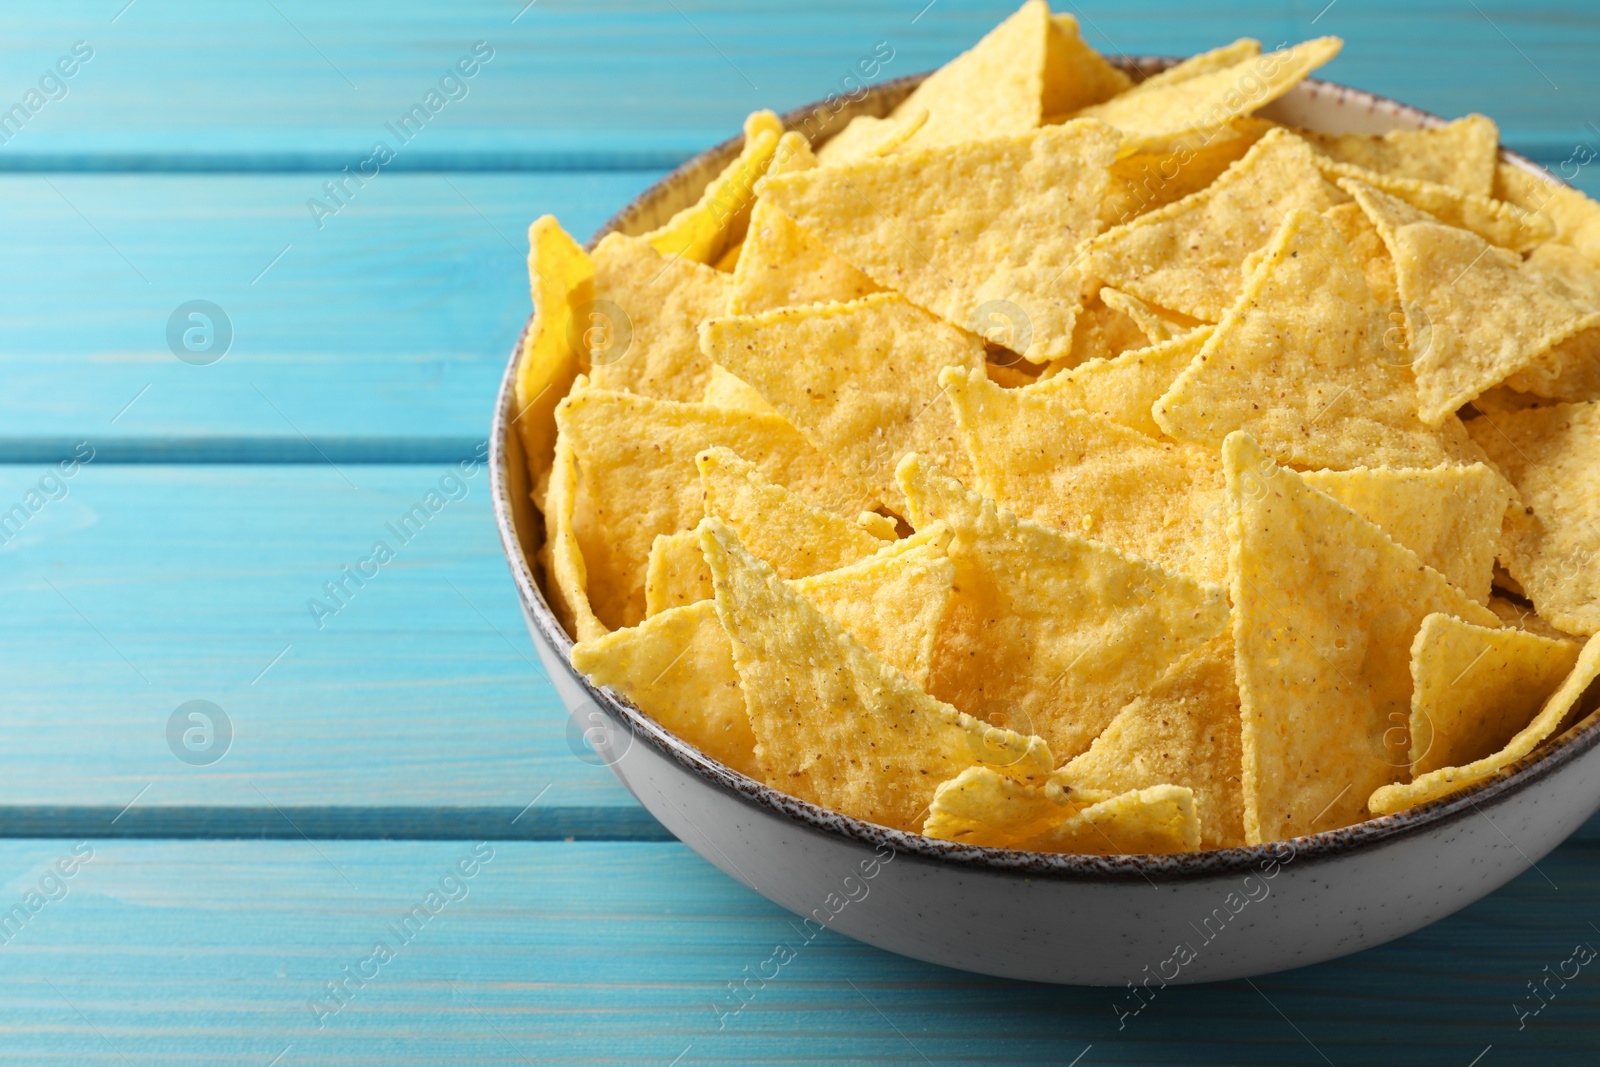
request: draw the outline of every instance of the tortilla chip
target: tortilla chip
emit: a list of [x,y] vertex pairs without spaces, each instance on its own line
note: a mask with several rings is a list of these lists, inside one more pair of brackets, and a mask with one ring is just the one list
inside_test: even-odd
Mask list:
[[1562,182],[1547,170],[1531,171],[1516,163],[1502,162],[1497,165],[1493,196],[1546,220],[1555,234],[1550,241],[1575,249],[1596,266],[1600,266],[1600,204]]
[[1065,789],[1053,778],[1043,787],[1015,781],[984,767],[974,767],[938,787],[922,832],[928,836],[971,845],[1078,854],[1161,854],[1193,850],[1200,845],[1200,823],[1191,790],[1166,784],[1116,795]]
[[776,411],[753,387],[722,367],[712,363],[709,379],[701,403],[737,411],[776,415]]
[[902,118],[886,121],[882,136],[861,154],[866,157],[878,157],[888,155],[900,148],[927,124],[931,116],[927,108],[919,108]]
[[1261,55],[1261,42],[1251,38],[1239,38],[1230,44],[1199,53],[1150,76],[1128,90],[1128,95],[1143,93],[1170,87],[1206,74],[1235,67]]
[[729,530],[712,518],[702,530],[702,548],[714,574],[716,611],[733,642],[735,662],[746,695],[747,709],[765,779],[790,794],[839,812],[898,829],[916,830],[938,784],[970,766],[986,762],[1014,776],[1044,775],[1055,765],[1044,741],[990,726],[928,696],[849,635],[842,626],[778,579],[771,568],[748,554]]
[[1247,430],[1278,462],[1297,467],[1344,469],[1365,465],[1432,467],[1471,450],[1454,416],[1442,431],[1428,428],[1417,418],[1415,392],[1407,368],[1388,364],[1380,341],[1381,312],[1359,269],[1332,224],[1320,215],[1296,209],[1285,220],[1234,308],[1227,313],[1201,351],[1154,407],[1155,421],[1174,438],[1218,447],[1233,430]]
[[1245,845],[1241,783],[1240,699],[1235,674],[1232,636],[1225,634],[1200,647],[1174,665],[1150,690],[1126,704],[1090,748],[1063,767],[1058,776],[1077,786],[1116,793],[1168,784],[1192,789],[1201,832],[1198,848],[1213,849]]
[[[584,558],[573,530],[574,511],[578,482],[576,460],[569,437],[558,432],[544,511],[545,541],[539,552],[551,606],[567,632],[577,640],[589,640],[605,634],[608,629],[593,613],[587,594],[588,578]],[[580,375],[570,396],[579,393],[587,381]]]
[[1288,49],[1242,59],[1235,64],[1157,83],[1078,112],[1078,117],[1097,118],[1124,133],[1122,155],[1161,144],[1182,135],[1223,126],[1234,119],[1249,114],[1284,95],[1311,72],[1336,56],[1343,44],[1338,38],[1328,37],[1307,41]]
[[1531,365],[1556,345],[1600,325],[1600,311],[1578,303],[1565,291],[1514,253],[1494,247],[1472,233],[1442,223],[1375,188],[1351,181],[1345,184],[1374,223],[1390,250],[1410,337],[1410,356],[1419,399],[1419,414],[1429,425],[1437,425],[1468,401]]
[[1115,133],[1098,123],[1076,122],[961,146],[910,151],[764,180],[760,190],[824,244],[875,281],[966,330],[996,301],[1014,305],[1028,324],[1032,340],[1021,354],[1037,363],[1067,355],[1080,301],[1074,254],[1080,240],[1099,232],[1099,204],[1107,188]]
[[1354,165],[1373,172],[1446,186],[1485,198],[1493,195],[1495,169],[1498,161],[1499,131],[1494,121],[1480,114],[1471,114],[1436,129],[1397,130],[1381,135],[1353,134],[1327,134],[1306,130],[1295,131],[1321,154],[1337,162]]
[[910,455],[896,471],[910,507],[909,521],[919,530],[941,520],[955,531],[948,553],[956,566],[956,590],[936,648],[929,692],[973,714],[1041,736],[1064,758],[1083,752],[1124,705],[1156,680],[1172,662],[1224,630],[1228,608],[1222,590],[1118,553],[1109,546],[1023,520],[963,486],[920,456]]
[[1273,129],[1260,139],[1245,155],[1205,189],[1105,232],[1088,243],[1083,272],[1149,302],[1209,322],[1218,322],[1237,299],[1242,289],[1241,267],[1250,253],[1267,245],[1284,217],[1296,208],[1322,212],[1347,196],[1321,176],[1310,147],[1287,130]]
[[1302,474],[1305,484],[1327,494],[1376,525],[1397,542],[1413,550],[1423,562],[1439,571],[1458,589],[1482,605],[1488,602],[1502,519],[1513,496],[1510,485],[1485,463],[1466,466],[1446,466],[1429,469],[1357,468],[1345,471],[1315,471]]
[[1552,225],[1541,216],[1525,212],[1513,205],[1484,196],[1462,192],[1452,187],[1430,182],[1381,174],[1371,170],[1318,157],[1318,164],[1328,178],[1342,184],[1352,181],[1363,183],[1430,215],[1446,225],[1470,231],[1489,243],[1519,253],[1526,252],[1555,235]]
[[656,536],[652,543],[647,563],[645,585],[645,615],[647,619],[667,610],[711,599],[713,592],[710,573],[700,550],[697,530],[690,529]]
[[[1111,359],[1129,350],[1146,347],[1149,341],[1138,321],[1124,311],[1106,304],[1097,296],[1085,303],[1076,320],[1068,354],[1042,369],[1071,367],[1095,360]],[[1015,317],[1012,309],[1003,305],[995,317],[1003,321]],[[1015,357],[1019,363],[1031,369],[1034,365],[1021,362],[1021,357]]]
[[1461,767],[1499,752],[1528,724],[1577,663],[1581,648],[1574,642],[1544,638],[1522,630],[1479,627],[1442,613],[1426,617],[1411,647],[1411,669],[1414,686],[1410,722],[1411,773],[1418,778],[1442,767]]
[[1053,396],[1070,407],[1098,414],[1152,437],[1162,437],[1163,433],[1152,415],[1152,407],[1171,387],[1176,378],[1201,350],[1213,332],[1214,327],[1204,326],[1160,344],[1126,352],[1113,359],[1087,362],[1038,382],[1029,388],[1042,395]]
[[1219,128],[1182,135],[1158,150],[1132,153],[1111,164],[1112,182],[1100,215],[1107,226],[1122,225],[1145,213],[1187,197],[1211,185],[1233,164],[1244,157],[1259,139],[1276,125],[1261,119],[1242,118]]
[[1157,441],[1100,415],[1076,410],[1059,396],[1036,389],[1005,390],[984,379],[981,372],[948,368],[940,377],[954,409],[960,439],[971,461],[973,488],[1021,518],[1108,544],[1122,552],[1204,581],[1219,582],[1226,580],[1227,541],[1219,519],[1224,483],[1214,452]]
[[756,202],[744,253],[736,270],[726,314],[745,315],[781,308],[820,302],[847,302],[881,290],[874,281],[832,252],[763,196]]
[[586,322],[573,325],[585,329],[580,342],[588,348],[593,385],[599,389],[624,390],[661,399],[691,402],[701,399],[709,379],[709,363],[699,351],[697,329],[702,320],[724,313],[732,283],[730,276],[686,257],[665,258],[643,239],[612,233],[603,238],[593,253],[594,299]]
[[[579,356],[569,341],[572,309],[592,299],[592,266],[585,251],[562,229],[554,217],[546,214],[530,225],[528,264],[534,311],[517,370],[516,387],[517,414],[513,419],[522,441],[530,485],[540,486],[549,478],[552,467],[556,435],[553,411],[581,370]],[[542,494],[535,494],[535,504],[544,508]]]
[[777,149],[782,124],[774,112],[762,110],[750,114],[744,123],[744,143],[740,155],[709,183],[696,203],[680,211],[662,226],[641,236],[662,256],[672,258],[680,257],[705,265],[715,264],[728,249],[741,241],[748,222],[754,184],[766,173]]
[[[1505,378],[1506,386],[1546,400],[1577,402],[1600,399],[1600,327],[1583,330],[1546,351],[1524,369]],[[1591,306],[1600,307],[1599,300]]]
[[952,327],[893,293],[881,293],[848,303],[823,304],[713,320],[702,330],[705,354],[752,385],[805,436],[898,511],[900,494],[892,473],[900,457],[911,451],[924,451],[957,470],[966,470],[965,455],[955,438],[954,416],[940,396],[939,371],[953,365],[982,370],[986,354],[979,338]]
[[1109,287],[1103,287],[1099,294],[1101,300],[1109,307],[1126,315],[1135,321],[1150,345],[1158,345],[1197,327],[1200,323],[1191,317],[1153,307],[1131,294]]
[[1524,507],[1507,511],[1499,558],[1536,607],[1539,615],[1567,633],[1589,635],[1600,631],[1600,403],[1591,402],[1530,409],[1514,413],[1480,416],[1470,424],[1468,431],[1517,490]]
[[1110,99],[1132,87],[1133,81],[1084,40],[1076,17],[1063,13],[1052,15],[1048,29],[1041,99],[1041,113],[1048,116],[1062,116]]
[[[1384,347],[1394,353],[1409,352],[1409,342],[1405,335],[1403,314],[1393,308],[1400,302],[1394,264],[1387,247],[1376,227],[1359,204],[1352,202],[1335,205],[1321,213],[1332,224],[1361,268],[1369,287],[1380,306],[1390,308],[1391,334],[1386,334]],[[1248,261],[1245,270],[1251,270]]]
[[1423,775],[1408,783],[1391,785],[1375,790],[1368,803],[1374,814],[1388,814],[1420,805],[1466,788],[1517,762],[1532,752],[1538,744],[1558,731],[1574,709],[1581,710],[1580,701],[1600,673],[1600,637],[1593,637],[1584,646],[1572,671],[1543,705],[1539,713],[1498,752],[1463,766],[1443,767]]
[[694,457],[709,447],[723,444],[757,465],[764,474],[821,507],[849,515],[874,498],[817,451],[782,418],[652,399],[634,394],[590,388],[572,393],[557,409],[557,423],[570,438],[580,474],[573,528],[587,568],[587,592],[596,616],[610,628],[634,625],[645,617],[645,583],[650,549],[657,535],[692,528],[703,515],[702,492]]
[[1230,577],[1237,676],[1241,694],[1243,731],[1242,762],[1246,837],[1253,844],[1346,826],[1366,818],[1365,803],[1373,790],[1405,777],[1412,686],[1407,651],[1425,616],[1439,610],[1490,628],[1498,623],[1493,613],[1472,601],[1379,528],[1308,485],[1294,471],[1275,465],[1247,433],[1234,433],[1223,444],[1223,459],[1232,511]]

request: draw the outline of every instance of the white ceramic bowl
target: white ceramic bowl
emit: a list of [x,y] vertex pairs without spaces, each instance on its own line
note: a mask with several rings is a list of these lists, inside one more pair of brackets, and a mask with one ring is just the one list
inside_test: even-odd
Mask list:
[[[568,664],[572,642],[548,606],[532,562],[542,526],[533,510],[518,438],[510,433],[518,343],[502,383],[491,438],[491,474],[497,522],[535,648],[578,726],[629,791],[672,833],[723,872],[811,922],[801,925],[811,935],[823,927],[907,956],[980,973],[1055,983],[1156,986],[1250,976],[1322,961],[1395,939],[1462,908],[1507,882],[1549,852],[1600,807],[1600,711],[1522,761],[1470,790],[1416,809],[1338,830],[1268,845],[1175,856],[1074,856],[969,847],[872,825],[779,793],[699,753],[610,689],[597,689]],[[1397,102],[1311,79],[1262,113],[1281,121],[1329,132],[1376,132],[1437,126],[1443,120]],[[736,138],[698,156],[638,197],[597,233],[648,231],[691,202],[739,149]],[[921,78],[882,83],[854,102],[832,99],[785,116],[788,125],[824,139],[855,114],[887,114]],[[1130,59],[1124,64],[1147,74],[1174,60]],[[1523,158],[1503,152],[1503,159],[1545,175]],[[1130,991],[1125,1011],[1140,1004]]]

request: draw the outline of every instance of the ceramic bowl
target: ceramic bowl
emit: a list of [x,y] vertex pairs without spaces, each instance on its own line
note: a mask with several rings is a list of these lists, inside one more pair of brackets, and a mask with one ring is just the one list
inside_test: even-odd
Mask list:
[[[577,725],[623,784],[670,832],[726,874],[807,920],[796,928],[809,938],[826,928],[897,953],[974,972],[1043,982],[1148,987],[1250,976],[1323,961],[1400,937],[1478,900],[1538,861],[1600,808],[1600,712],[1472,790],[1399,814],[1275,844],[1172,856],[1077,856],[971,847],[880,827],[789,797],[706,757],[611,690],[594,687],[568,664],[572,644],[548,604],[532,561],[542,527],[532,506],[519,441],[511,428],[518,341],[502,383],[491,439],[492,488],[498,526],[534,645]],[[1443,120],[1397,102],[1313,79],[1264,111],[1270,118],[1323,131],[1372,133],[1437,126]],[[733,139],[698,156],[643,193],[596,233],[646,231],[690,203],[739,149]],[[821,141],[856,114],[886,115],[921,79],[913,77],[880,84],[855,101],[833,98],[786,116],[787,124]],[[1133,58],[1126,66],[1147,74],[1174,61]],[[1142,1000],[1124,988],[1117,1011],[1135,1012]],[[1506,161],[1546,174],[1522,158],[1504,152]]]

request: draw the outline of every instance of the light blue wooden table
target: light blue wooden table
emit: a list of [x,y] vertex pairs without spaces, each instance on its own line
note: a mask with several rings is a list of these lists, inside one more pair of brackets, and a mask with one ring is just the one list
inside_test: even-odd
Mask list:
[[[1600,944],[1600,824],[1592,826],[1495,896],[1403,941],[1320,967],[1224,986],[1167,990],[1119,1029],[1115,993],[994,981],[915,963],[824,933],[735,1017],[720,1019],[713,1005],[794,930],[790,916],[721,875],[669,837],[584,749],[533,658],[493,528],[482,471],[337,614],[317,620],[306,604],[486,437],[495,381],[527,312],[524,229],[546,211],[582,235],[673,164],[734,131],[747,110],[818,99],[880,41],[894,48],[885,77],[943,62],[1005,14],[1010,3],[497,0],[446,4],[164,0],[12,1],[0,12],[0,507],[41,502],[0,546],[0,1061],[19,1064],[804,1063],[1562,1064],[1600,1062],[1600,971],[1547,982],[1580,943]],[[1591,1],[1096,2],[1075,9],[1094,43],[1111,53],[1186,53],[1248,33],[1270,44],[1333,32],[1349,42],[1326,75],[1445,113],[1488,112],[1508,143],[1600,192],[1600,122],[1600,11]],[[221,359],[177,359],[167,336],[175,311],[197,299],[220,307],[231,335]],[[174,712],[194,699],[221,707],[231,728],[198,754],[168,740]],[[465,56],[476,73],[442,85],[446,105],[403,141],[390,128]],[[395,155],[374,179],[326,190],[381,140]]]

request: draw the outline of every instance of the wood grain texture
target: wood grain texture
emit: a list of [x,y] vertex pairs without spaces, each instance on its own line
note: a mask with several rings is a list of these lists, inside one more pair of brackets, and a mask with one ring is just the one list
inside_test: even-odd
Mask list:
[[[442,6],[276,0],[273,4],[217,5],[191,0],[125,5],[126,0],[75,0],[8,11],[6,40],[0,48],[0,83],[18,98],[76,41],[86,41],[96,54],[70,81],[66,97],[46,104],[0,152],[0,167],[15,169],[334,169],[367,157],[380,138],[397,150],[396,169],[665,167],[726,136],[755,107],[790,108],[827,95],[880,40],[895,48],[883,78],[929,69],[963,50],[1018,5],[1012,0],[909,2],[690,0],[667,4],[620,0],[474,0]],[[1326,76],[1450,115],[1478,110],[1498,118],[1511,145],[1563,159],[1575,139],[1594,139],[1592,102],[1600,96],[1600,70],[1589,60],[1600,13],[1584,0],[1524,4],[1427,0],[1402,4],[1245,0],[1224,5],[1148,0],[1138,5],[1098,0],[1057,6],[1078,13],[1091,43],[1109,53],[1185,55],[1250,34],[1270,46],[1329,32],[1347,39],[1346,52],[1326,68]],[[404,146],[385,130],[479,40],[495,50],[493,59]]]
[[[414,814],[385,828],[382,818],[345,819],[371,833],[438,833],[419,821],[429,808],[494,809],[463,823],[488,834],[484,819],[508,820],[549,787],[514,833],[550,836],[590,819],[602,827],[622,814],[647,836],[654,824],[588,751],[535,660],[489,511],[486,472],[463,478],[454,466],[106,466],[91,462],[57,484],[58,499],[47,503],[0,547],[0,593],[8,607],[0,626],[0,676],[6,681],[4,745],[0,747],[0,833],[49,832],[44,812],[13,811],[13,827],[4,826],[5,809],[89,808],[74,825],[89,833],[138,796],[127,832],[157,832],[164,826],[149,809],[199,807],[185,831],[227,835],[285,831],[281,810],[331,806]],[[233,723],[231,749],[210,765],[185,764],[169,747],[167,724],[179,705],[198,698],[215,702]],[[341,566],[356,566],[381,540],[394,554],[362,587],[346,581],[343,606],[331,615],[312,612],[307,601],[338,607],[323,583],[345,581]],[[38,488],[53,468],[0,467],[0,512]],[[397,525],[432,490],[443,507],[402,542]],[[580,811],[556,820],[555,807]]]
[[[93,858],[66,881],[67,896],[41,907],[0,948],[0,1063],[267,1065],[464,1063],[797,1064],[838,1063],[1260,1064],[1425,1065],[1591,1064],[1600,990],[1586,971],[1519,1027],[1514,1007],[1535,1004],[1525,984],[1557,969],[1579,943],[1600,944],[1584,915],[1600,905],[1594,850],[1567,846],[1519,880],[1459,914],[1403,940],[1336,962],[1253,980],[1163,990],[1118,1028],[1127,990],[1051,987],[972,976],[892,956],[823,930],[807,943],[796,920],[674,844],[499,843],[471,877],[404,944],[391,928],[473,852],[473,843],[93,842]],[[8,879],[0,905],[19,901],[74,841],[0,844]],[[748,985],[746,1006],[735,1014],[729,984],[760,973],[779,942],[797,949],[793,961]],[[371,975],[336,1013],[325,987],[349,969]],[[381,940],[395,953],[386,964],[362,966]]]

